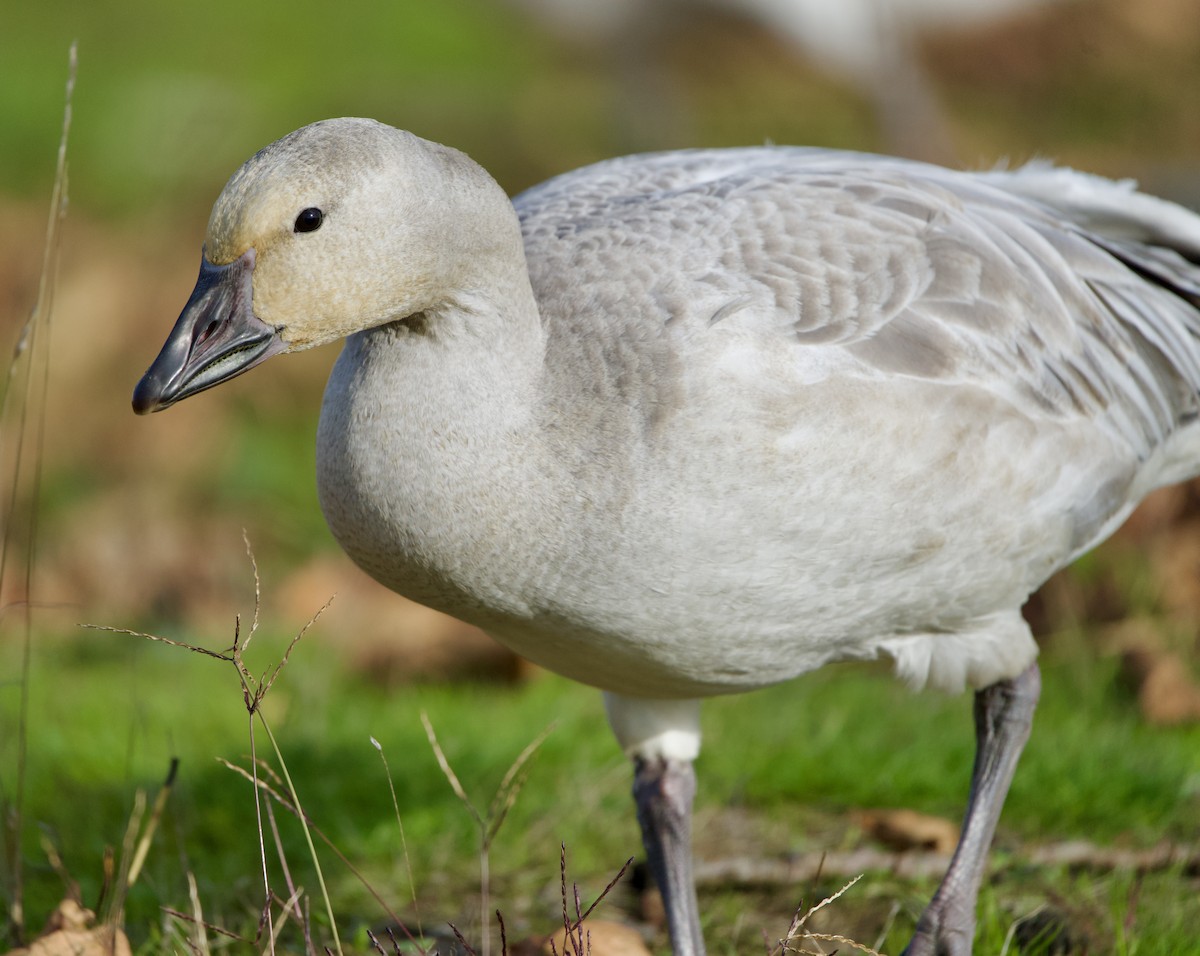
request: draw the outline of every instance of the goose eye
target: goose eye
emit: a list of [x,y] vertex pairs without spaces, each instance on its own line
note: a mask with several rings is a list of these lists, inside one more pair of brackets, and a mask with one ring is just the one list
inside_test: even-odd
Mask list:
[[298,233],[305,233],[314,231],[320,227],[323,221],[324,215],[321,209],[313,207],[309,207],[300,212],[295,221],[294,227],[294,231]]

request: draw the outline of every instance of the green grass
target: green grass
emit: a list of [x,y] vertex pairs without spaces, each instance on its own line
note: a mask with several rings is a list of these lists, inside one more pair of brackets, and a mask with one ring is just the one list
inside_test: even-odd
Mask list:
[[[387,694],[339,666],[335,635],[322,635],[319,624],[302,642],[265,709],[309,814],[400,913],[412,914],[384,770],[369,737],[380,740],[391,766],[425,921],[473,925],[477,883],[474,826],[438,769],[418,719],[427,710],[453,766],[477,805],[485,806],[512,760],[546,725],[557,725],[534,759],[527,782],[492,851],[495,903],[510,913],[511,927],[552,928],[559,845],[567,844],[571,875],[595,893],[638,847],[625,762],[608,734],[597,693],[548,676],[519,688],[418,686]],[[98,894],[103,847],[119,842],[136,788],[155,789],[173,755],[182,759],[179,779],[146,873],[129,900],[129,926],[133,937],[154,948],[162,904],[186,910],[185,871],[195,872],[208,919],[248,933],[261,892],[250,785],[217,763],[216,756],[245,763],[248,724],[231,667],[128,636],[82,631],[39,642],[34,662],[25,842],[31,915],[45,914],[63,892],[36,844],[39,830],[52,834],[87,901]],[[858,807],[905,806],[955,817],[961,813],[972,746],[969,699],[909,694],[879,670],[831,668],[787,685],[707,705],[698,808],[702,821],[729,805],[788,834],[786,845],[746,846],[748,855],[774,856],[828,846],[830,820]],[[1001,824],[998,880],[986,890],[982,911],[986,938],[1007,932],[1013,918],[1051,899],[1111,936],[1134,893],[1131,876],[1024,871],[1004,866],[1006,847],[1076,838],[1142,847],[1164,838],[1194,841],[1200,806],[1200,728],[1148,729],[1116,683],[1109,661],[1051,655],[1046,663],[1043,704]],[[769,893],[705,893],[714,947],[735,945],[731,933],[783,932],[789,907],[837,887],[777,887]],[[931,887],[870,874],[832,911],[874,935],[894,899],[904,906],[889,944],[895,950]],[[1197,888],[1178,873],[1149,875],[1140,890],[1137,953],[1169,953],[1174,931],[1160,937],[1158,926],[1182,925]],[[326,852],[322,853],[343,933],[382,921],[384,915],[352,877]],[[284,821],[288,856],[303,885],[313,887],[295,821]],[[0,689],[0,727],[14,728],[15,688]],[[283,642],[264,633],[254,655],[264,668]],[[12,766],[12,733],[6,730],[0,766]],[[0,648],[3,672],[13,673],[13,647]],[[746,927],[750,912],[777,923]],[[1128,952],[1108,943],[1094,952]],[[211,647],[230,635],[211,635]]]

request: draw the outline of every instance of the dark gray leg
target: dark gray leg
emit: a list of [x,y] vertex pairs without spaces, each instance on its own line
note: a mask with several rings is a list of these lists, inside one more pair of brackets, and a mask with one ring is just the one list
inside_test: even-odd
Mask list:
[[967,810],[959,842],[946,875],[918,923],[914,936],[903,956],[970,956],[974,935],[976,902],[996,825],[1020,755],[1029,735],[1033,715],[1040,693],[1040,675],[1036,662],[1014,679],[1001,681],[976,693],[975,715],[977,746]]
[[659,757],[649,758],[636,757],[633,791],[650,869],[662,894],[674,956],[704,956],[705,950],[700,927],[698,906],[692,869],[691,824],[692,805],[696,787],[692,762]]

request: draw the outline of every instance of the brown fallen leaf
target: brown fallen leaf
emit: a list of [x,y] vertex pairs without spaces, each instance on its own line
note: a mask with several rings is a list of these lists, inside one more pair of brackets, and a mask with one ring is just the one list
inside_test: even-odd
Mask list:
[[901,809],[867,810],[855,814],[855,821],[869,835],[891,849],[902,851],[912,849],[931,850],[937,853],[951,854],[957,845],[960,833],[960,827],[952,821],[901,808]]
[[61,902],[47,922],[45,932],[24,948],[12,950],[8,956],[132,956],[132,950],[128,939],[121,928],[109,925],[92,926],[96,915],[73,899],[67,898]]
[[[650,956],[650,952],[639,932],[633,928],[618,922],[603,920],[588,920],[583,924],[584,944],[581,951],[592,956]],[[544,940],[539,951],[544,956],[574,956],[576,950],[574,944],[566,939],[566,929],[561,929]],[[573,936],[578,939],[577,931]]]
[[1171,627],[1170,623],[1144,617],[1135,618],[1106,627],[1099,634],[1098,644],[1108,654],[1119,655],[1121,662],[1121,678],[1138,699],[1141,714],[1148,723],[1159,726],[1170,726],[1200,720],[1200,684],[1183,656],[1168,647],[1164,634]]
[[1125,675],[1136,688],[1140,710],[1146,722],[1158,726],[1173,726],[1200,720],[1200,686],[1182,657],[1169,650],[1140,647],[1126,650],[1122,656],[1122,665]]
[[60,902],[58,906],[51,914],[43,931],[43,935],[60,930],[81,930],[88,929],[95,920],[95,913],[82,905],[79,901],[68,896]]
[[132,951],[128,938],[120,928],[105,925],[86,930],[59,930],[35,939],[28,948],[13,950],[10,956],[132,956]]

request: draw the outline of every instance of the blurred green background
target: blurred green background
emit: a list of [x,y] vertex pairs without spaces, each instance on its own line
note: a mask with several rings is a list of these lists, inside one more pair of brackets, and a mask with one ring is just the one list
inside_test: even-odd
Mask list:
[[[541,6],[571,10],[578,1],[398,0],[246,5],[219,0],[199,6],[171,6],[136,0],[109,6],[62,0],[52,4],[6,3],[0,45],[4,134],[0,174],[8,194],[43,196],[48,190],[58,123],[65,49],[78,38],[82,61],[73,144],[74,199],[88,211],[104,214],[172,213],[185,203],[204,207],[221,181],[253,149],[304,123],[334,115],[367,115],[458,146],[474,156],[512,190],[562,170],[620,152],[659,147],[754,144],[765,140],[887,150],[863,87],[851,70],[833,71],[780,31],[782,23],[737,13],[758,4],[610,0],[613,10],[635,11],[600,33],[531,12]],[[978,0],[944,4],[900,0],[899,7],[1016,7],[1016,13],[938,29],[936,17],[912,42],[944,111],[954,151],[968,166],[1044,154],[1106,173],[1165,175],[1184,170],[1200,150],[1200,64],[1196,4],[1190,0]]]
[[[428,921],[476,919],[471,824],[439,774],[416,716],[427,707],[469,790],[488,796],[517,752],[556,716],[560,719],[498,844],[497,900],[519,930],[553,928],[559,842],[594,892],[638,846],[625,763],[605,729],[597,695],[526,669],[477,634],[385,594],[348,565],[326,532],[315,500],[312,437],[331,348],[288,358],[151,419],[134,419],[128,397],[190,291],[209,206],[230,173],[254,150],[302,124],[333,115],[367,115],[466,150],[512,192],[592,160],[644,149],[779,142],[916,153],[971,167],[1044,156],[1099,173],[1139,178],[1150,191],[1200,204],[1200,0],[1059,0],[965,23],[919,23],[898,50],[930,99],[910,123],[882,73],[840,66],[739,3],[614,3],[591,26],[542,15],[535,1],[417,0],[182,4],[7,1],[0,9],[0,303],[5,343],[14,343],[37,292],[70,41],[80,41],[70,154],[70,214],[63,229],[56,312],[32,381],[50,359],[33,584],[33,646],[24,802],[19,839],[29,927],[36,929],[65,889],[39,842],[47,835],[90,906],[100,897],[104,846],[119,846],[135,788],[155,787],[171,755],[183,756],[181,778],[129,912],[130,935],[148,951],[184,945],[160,906],[189,909],[184,874],[195,872],[209,920],[253,933],[257,848],[248,789],[212,758],[240,759],[248,746],[237,683],[216,663],[130,638],[77,629],[80,622],[146,629],[218,648],[230,643],[235,613],[250,618],[255,588],[241,538],[246,529],[262,571],[262,629],[255,666],[265,667],[332,592],[339,598],[302,644],[274,692],[270,714],[311,812],[398,908],[409,900],[386,783],[367,734],[386,743]],[[1030,609],[1046,645],[1046,702],[1002,826],[1001,849],[1080,836],[1134,848],[1200,837],[1200,736],[1194,722],[1155,728],[1124,665],[1130,648],[1175,651],[1194,663],[1200,592],[1196,494],[1161,495],[1111,545],[1053,584]],[[972,743],[968,700],[908,696],[880,671],[838,670],[710,709],[701,773],[701,856],[760,855],[855,845],[866,839],[848,811],[867,806],[910,806],[955,818],[961,809]],[[984,932],[997,946],[1017,916],[1051,900],[1093,952],[1180,952],[1200,898],[1194,870],[1147,876],[1027,872],[1017,867],[986,892]],[[28,457],[16,485],[0,638],[0,789],[10,821],[18,787],[22,565],[34,499]],[[827,891],[824,885],[706,894],[716,951],[758,947],[760,927],[781,934],[798,899]],[[870,877],[842,924],[874,941],[894,902],[901,913],[888,943],[895,950],[930,886]],[[19,366],[0,431],[5,495],[11,490],[27,365]],[[343,872],[335,895],[348,930],[382,917]],[[0,890],[12,901],[14,852],[5,853]]]

